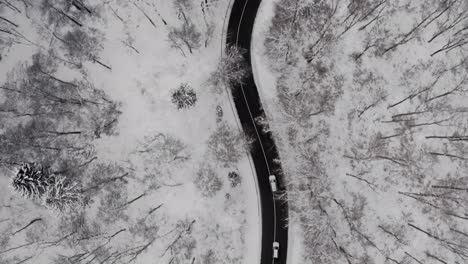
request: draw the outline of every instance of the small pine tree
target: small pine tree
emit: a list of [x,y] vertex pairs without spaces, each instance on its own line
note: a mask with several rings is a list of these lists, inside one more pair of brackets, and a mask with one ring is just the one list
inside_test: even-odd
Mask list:
[[25,163],[19,167],[17,173],[13,179],[12,186],[15,191],[19,193],[23,196],[31,199],[35,199],[40,198],[43,194],[47,192],[48,187],[52,184],[54,179],[41,167],[34,163]]
[[173,92],[172,97],[172,102],[176,105],[177,109],[179,109],[188,108],[192,106],[196,103],[197,99],[195,91],[186,83],[182,83],[179,88]]

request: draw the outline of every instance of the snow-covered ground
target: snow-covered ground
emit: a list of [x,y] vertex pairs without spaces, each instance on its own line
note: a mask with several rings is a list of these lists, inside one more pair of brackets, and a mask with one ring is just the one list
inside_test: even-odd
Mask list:
[[[91,186],[96,173],[112,178],[128,172],[125,184],[120,182],[101,187],[92,198],[92,202],[83,209],[83,221],[77,229],[88,227],[91,236],[97,237],[88,243],[77,243],[81,238],[71,235],[50,248],[45,241],[56,241],[72,232],[73,228],[59,227],[68,221],[37,203],[21,198],[10,189],[9,184],[14,172],[4,169],[0,182],[0,222],[0,231],[5,239],[0,242],[0,263],[16,263],[24,259],[26,263],[64,263],[65,259],[80,253],[88,254],[79,261],[91,263],[124,252],[130,253],[120,262],[155,263],[258,263],[260,256],[260,236],[261,224],[255,171],[242,143],[233,150],[241,152],[240,158],[227,161],[219,158],[215,149],[224,148],[223,138],[213,138],[224,126],[235,138],[240,136],[237,113],[233,111],[230,95],[226,93],[217,93],[208,80],[219,62],[224,42],[223,22],[230,7],[230,1],[201,1],[201,5],[187,1],[142,1],[89,3],[99,16],[94,15],[80,21],[85,32],[94,32],[100,40],[95,48],[100,63],[84,60],[80,70],[62,63],[55,76],[65,80],[84,78],[96,88],[105,92],[112,101],[119,103],[120,114],[113,133],[93,139],[92,143],[96,160],[90,163],[83,182]],[[59,57],[66,56],[58,39],[52,36],[52,32],[63,35],[77,26],[67,21],[63,27],[52,26],[39,11],[29,7],[28,13],[17,0],[19,12],[0,4],[0,15],[19,25],[16,29],[37,45],[14,44],[3,49],[0,67],[0,84],[6,83],[8,73],[19,63],[31,61],[31,55],[40,50],[54,49]],[[187,109],[176,109],[171,100],[172,92],[184,83],[190,84],[197,96],[196,105]],[[183,26],[185,22],[192,24],[200,34],[192,50],[182,42],[169,41],[169,31]],[[218,187],[209,194],[203,194],[197,181],[205,175],[211,175],[210,170],[214,173]],[[41,219],[23,232],[10,234],[36,217]],[[240,184],[234,186],[228,176],[231,171],[240,175]],[[127,207],[116,212],[108,206],[118,206],[130,202]],[[114,171],[102,168],[113,163]],[[70,12],[76,14],[73,5]],[[62,254],[65,258],[57,259]]]

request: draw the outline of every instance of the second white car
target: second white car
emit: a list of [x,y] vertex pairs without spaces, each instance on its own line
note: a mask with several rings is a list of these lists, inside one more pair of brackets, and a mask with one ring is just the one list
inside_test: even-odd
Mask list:
[[269,181],[270,183],[271,189],[273,193],[277,191],[277,186],[276,177],[274,175],[270,175],[269,177]]
[[279,256],[279,244],[278,242],[274,242],[273,245],[273,258],[277,259]]

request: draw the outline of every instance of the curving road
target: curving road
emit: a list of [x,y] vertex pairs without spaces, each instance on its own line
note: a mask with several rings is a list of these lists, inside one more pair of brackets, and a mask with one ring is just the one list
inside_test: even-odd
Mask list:
[[[272,174],[276,175],[279,189],[283,191],[284,187],[281,172],[281,165],[273,160],[279,160],[278,152],[270,133],[265,134],[261,132],[264,128],[260,125],[255,123],[254,119],[263,114],[262,108],[258,92],[251,72],[244,84],[233,87],[232,92],[235,104],[241,123],[242,127],[246,134],[250,135],[256,139],[252,146],[251,153],[259,183],[261,200],[262,216],[262,239],[261,264],[277,263],[275,264],[286,264],[287,254],[287,236],[288,232],[287,227],[288,208],[286,202],[276,200],[271,190],[268,177]],[[235,45],[247,51],[244,56],[251,69],[250,49],[252,33],[256,14],[260,4],[261,0],[235,0],[233,4],[229,20],[227,34],[226,45]],[[272,245],[274,241],[278,241],[280,245],[279,254],[279,259],[274,260]]]

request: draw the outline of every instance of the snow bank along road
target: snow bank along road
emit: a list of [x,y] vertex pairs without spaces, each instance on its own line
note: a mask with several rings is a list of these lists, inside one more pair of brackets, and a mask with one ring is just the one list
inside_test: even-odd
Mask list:
[[[269,263],[286,264],[287,252],[287,237],[288,231],[286,226],[288,213],[287,202],[276,200],[270,188],[268,176],[272,174],[276,175],[278,183],[279,190],[284,190],[280,164],[274,161],[279,159],[276,147],[270,133],[262,133],[263,126],[255,123],[254,119],[263,114],[259,96],[252,73],[246,78],[244,84],[234,86],[232,92],[236,108],[243,128],[246,133],[256,139],[252,146],[251,152],[257,175],[260,188],[262,215],[262,242],[261,263],[265,264]],[[236,45],[241,48],[246,50],[244,56],[251,69],[250,50],[251,40],[255,17],[260,4],[261,0],[235,0],[233,4],[229,20],[226,45]],[[272,245],[274,241],[279,242],[280,246],[279,255],[279,259],[273,259],[273,252]]]

